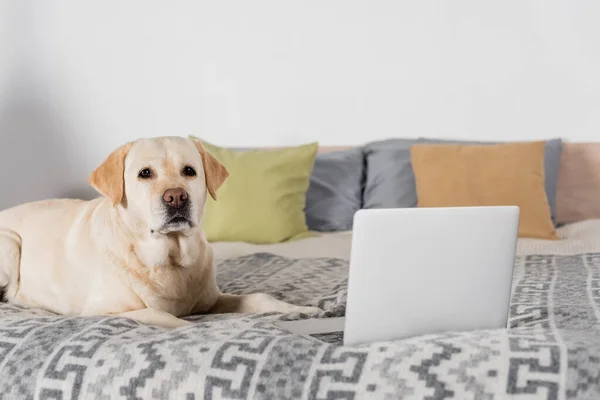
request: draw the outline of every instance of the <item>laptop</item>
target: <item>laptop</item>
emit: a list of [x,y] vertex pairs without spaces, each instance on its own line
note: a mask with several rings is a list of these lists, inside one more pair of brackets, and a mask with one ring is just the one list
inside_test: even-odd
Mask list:
[[344,345],[366,344],[376,341],[396,340],[420,335],[456,331],[499,329],[507,327],[520,212],[517,206],[493,206],[489,207],[470,207],[379,209],[360,210],[355,215],[354,220],[345,317],[276,322],[278,326],[292,332],[336,341],[342,336]]

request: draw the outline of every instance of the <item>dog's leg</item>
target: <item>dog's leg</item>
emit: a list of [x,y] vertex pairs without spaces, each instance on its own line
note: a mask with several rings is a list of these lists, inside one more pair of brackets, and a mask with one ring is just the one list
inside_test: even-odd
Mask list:
[[4,229],[0,229],[0,302],[4,299],[8,300],[12,300],[15,296],[18,289],[20,257],[21,251],[21,237],[12,231]]
[[297,306],[278,300],[271,296],[263,293],[256,293],[254,294],[243,295],[221,294],[218,298],[216,304],[210,309],[209,313],[263,313],[268,312],[291,313],[296,313],[313,314],[323,311],[319,308],[313,307]]
[[153,325],[166,328],[176,328],[190,326],[194,323],[176,317],[173,315],[156,309],[148,308],[138,310],[115,314],[117,316],[128,318],[144,324]]

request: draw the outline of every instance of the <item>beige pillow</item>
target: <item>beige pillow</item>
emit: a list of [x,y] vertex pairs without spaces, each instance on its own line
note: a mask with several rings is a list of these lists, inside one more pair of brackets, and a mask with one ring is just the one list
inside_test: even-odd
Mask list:
[[574,222],[589,219],[600,219],[600,143],[563,143],[563,149],[558,179],[557,198],[557,214],[556,219],[558,223]]
[[520,207],[519,237],[546,239],[558,239],[552,219],[545,189],[544,174],[544,162],[545,142],[525,142],[489,145],[423,144],[413,145],[411,149],[412,164],[415,176],[418,202],[418,207],[486,206],[505,205],[515,205]]

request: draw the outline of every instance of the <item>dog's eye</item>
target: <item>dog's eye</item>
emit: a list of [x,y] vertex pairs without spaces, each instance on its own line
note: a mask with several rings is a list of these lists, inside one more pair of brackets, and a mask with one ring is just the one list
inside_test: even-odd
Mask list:
[[184,175],[190,177],[196,176],[196,172],[195,169],[189,166],[185,166],[187,167],[184,167],[183,172]]
[[138,172],[138,177],[142,179],[150,179],[152,176],[153,175],[151,169],[147,168],[143,168],[145,169],[140,170],[139,174]]

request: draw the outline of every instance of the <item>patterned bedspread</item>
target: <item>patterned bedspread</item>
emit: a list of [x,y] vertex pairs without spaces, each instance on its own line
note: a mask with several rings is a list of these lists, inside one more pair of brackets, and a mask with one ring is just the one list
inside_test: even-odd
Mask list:
[[[261,398],[360,399],[364,398],[493,399],[499,398],[600,399],[600,253],[568,256],[526,256],[517,258],[509,330],[451,333],[352,347],[287,333],[270,323],[279,315],[217,315],[194,317],[196,326],[171,331],[142,325],[126,319],[107,317],[71,318],[5,304],[0,305],[0,399],[40,399],[174,399]],[[326,310],[324,317],[344,315],[348,262],[336,259],[292,259],[262,253],[219,262],[219,284],[225,292],[244,293],[263,291],[297,304],[318,305]]]

